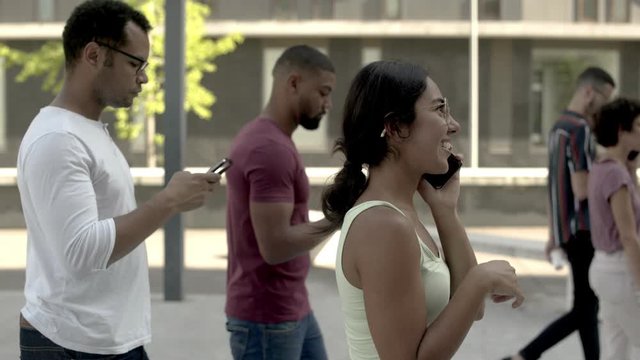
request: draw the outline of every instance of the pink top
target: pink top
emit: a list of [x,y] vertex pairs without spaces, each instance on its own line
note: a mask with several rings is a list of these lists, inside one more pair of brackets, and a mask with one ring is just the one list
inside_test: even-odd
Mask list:
[[636,231],[640,233],[640,199],[637,188],[633,182],[632,178],[625,166],[614,160],[610,159],[606,159],[594,164],[589,175],[588,190],[589,205],[592,241],[595,249],[609,253],[620,251],[623,249],[619,233],[614,220],[610,203],[611,196],[623,187],[627,187],[632,201],[632,205],[636,222]]
[[273,323],[300,320],[311,312],[305,282],[310,266],[310,256],[305,254],[284,263],[276,265],[270,265],[265,262],[260,253],[250,217],[250,202],[277,202],[294,204],[294,209],[290,221],[292,225],[308,222],[308,213],[309,183],[299,154],[291,138],[275,125],[274,121],[264,118],[258,118],[243,127],[233,142],[230,155],[233,165],[226,173],[227,183],[227,226],[228,260],[226,315],[237,319],[263,323]]

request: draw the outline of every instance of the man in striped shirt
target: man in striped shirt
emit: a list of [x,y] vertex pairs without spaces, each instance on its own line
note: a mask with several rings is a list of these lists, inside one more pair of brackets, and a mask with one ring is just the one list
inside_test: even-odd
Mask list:
[[598,359],[600,354],[597,317],[598,301],[588,282],[588,271],[594,252],[591,242],[587,194],[588,173],[595,158],[595,143],[591,133],[593,117],[604,104],[608,102],[614,90],[615,82],[605,70],[597,67],[589,67],[579,75],[575,92],[567,108],[559,118],[550,132],[548,142],[549,157],[548,170],[548,186],[549,196],[550,234],[545,250],[548,260],[553,249],[561,248],[571,266],[574,286],[574,303],[570,311],[553,322],[516,355],[510,358],[516,360],[525,360],[538,359],[542,353],[578,329],[586,360]]

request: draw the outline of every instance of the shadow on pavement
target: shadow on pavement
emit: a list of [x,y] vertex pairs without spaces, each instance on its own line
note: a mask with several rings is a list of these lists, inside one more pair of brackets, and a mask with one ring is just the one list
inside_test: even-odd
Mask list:
[[[185,269],[183,273],[183,289],[186,294],[202,294],[221,295],[225,294],[226,271],[215,269]],[[566,289],[566,278],[556,276],[526,276],[519,276],[519,283],[526,293],[543,293],[548,296],[564,296]],[[0,290],[19,291],[23,290],[25,278],[25,273],[23,269],[0,270]],[[334,289],[337,297],[337,289],[335,283],[335,275],[333,270],[313,267],[310,272],[307,283],[316,286],[321,285],[326,289]],[[150,271],[150,284],[152,293],[163,293],[164,272],[162,268],[152,267]]]

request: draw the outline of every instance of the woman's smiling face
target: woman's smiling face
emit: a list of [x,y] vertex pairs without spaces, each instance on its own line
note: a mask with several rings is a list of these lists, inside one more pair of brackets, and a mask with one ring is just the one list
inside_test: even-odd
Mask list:
[[445,173],[448,168],[447,159],[453,149],[451,141],[451,136],[460,130],[460,124],[450,115],[448,100],[442,95],[438,86],[431,78],[426,77],[426,89],[415,103],[415,111],[416,117],[411,126],[410,133],[405,145],[405,156],[411,159],[412,163],[419,164],[422,171],[426,173]]

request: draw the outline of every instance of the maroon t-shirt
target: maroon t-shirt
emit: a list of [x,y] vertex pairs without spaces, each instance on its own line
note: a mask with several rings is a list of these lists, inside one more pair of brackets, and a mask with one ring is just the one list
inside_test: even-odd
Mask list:
[[307,253],[282,264],[270,265],[265,262],[260,253],[250,217],[250,202],[284,202],[294,204],[294,208],[291,218],[291,225],[308,222],[308,211],[309,183],[299,154],[291,138],[280,129],[270,119],[258,118],[244,126],[234,140],[230,154],[233,165],[226,173],[227,185],[227,232],[228,254],[226,311],[227,316],[253,322],[270,323],[300,320],[311,312],[305,282],[310,266],[310,258]]

